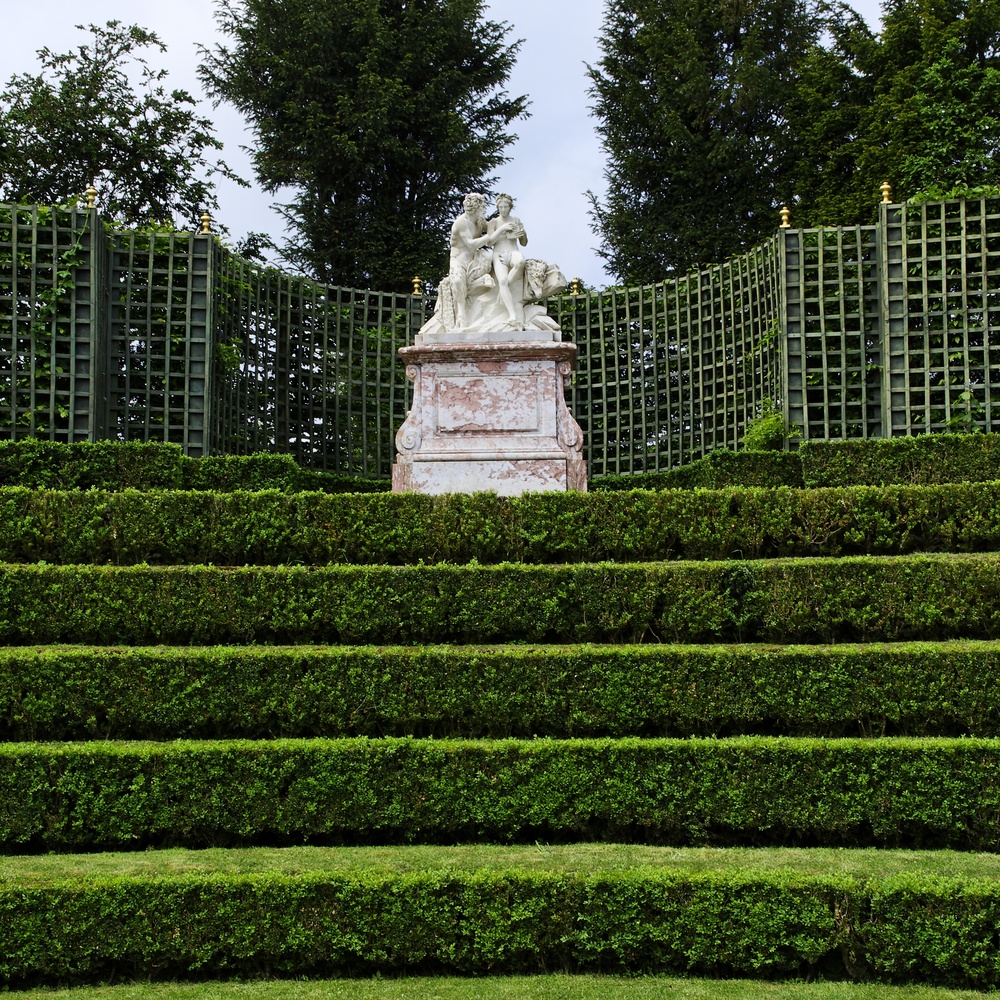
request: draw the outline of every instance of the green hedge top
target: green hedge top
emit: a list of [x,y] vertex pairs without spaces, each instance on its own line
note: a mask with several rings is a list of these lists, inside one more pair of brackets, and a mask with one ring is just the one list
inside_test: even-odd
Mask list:
[[540,973],[552,970],[667,973],[876,980],[990,989],[1000,985],[995,933],[1000,894],[996,882],[970,879],[943,882],[921,872],[866,884],[829,872],[809,876],[781,871],[697,872],[635,866],[553,873],[512,866],[502,871],[376,869],[327,872],[234,872],[167,876],[108,876],[36,889],[16,884],[0,893],[5,932],[0,947],[0,976],[8,984],[218,976],[407,974],[417,969],[454,970],[467,974]]
[[[721,488],[731,486],[826,486],[946,483],[1000,480],[1000,434],[937,434],[887,440],[805,441],[796,453],[716,451],[687,465],[661,472],[599,477],[590,483],[592,491]],[[0,485],[63,489],[204,489],[216,491],[274,489],[286,491],[315,490],[326,492],[387,492],[389,481],[321,473],[300,468],[291,456],[261,453],[244,456],[220,456],[197,459],[184,457],[178,445],[156,442],[106,442],[69,444],[32,439],[0,442]]]
[[802,464],[802,481],[805,486],[920,484],[990,481],[1000,479],[1000,433],[984,434],[929,434],[884,440],[806,441],[797,450]]
[[152,567],[24,566],[0,564],[0,644],[25,645],[70,642],[105,645],[303,643],[367,644],[541,642],[828,642],[1000,638],[1000,560],[995,556],[929,556],[625,564],[373,567]]
[[58,491],[0,487],[0,561],[26,563],[280,565],[374,564],[633,561],[899,554],[921,551],[968,552],[1000,550],[1000,483],[966,483],[931,486],[848,487],[833,489],[748,488],[587,493],[534,493],[508,498],[489,493],[434,496],[412,494],[328,495],[319,493],[160,491]]
[[36,743],[0,744],[0,849],[37,850],[186,845],[191,847],[315,842],[353,844],[570,841],[635,841],[665,844],[838,844],[849,846],[944,847],[995,852],[1000,848],[1000,741],[974,738],[816,739],[741,737],[729,739],[470,740],[394,739]]
[[588,646],[414,647],[0,647],[0,740],[148,739],[376,736],[495,737],[664,736],[757,734],[1000,736],[1000,642],[970,642],[821,646]]
[[261,453],[244,456],[215,456],[197,459],[184,456],[178,445],[161,442],[131,442],[61,443],[28,438],[16,441],[0,441],[0,486],[59,489],[143,490],[176,489],[213,490],[218,491],[276,489],[285,491],[316,490],[327,492],[379,492],[389,490],[389,481],[369,480],[302,469],[290,455]]

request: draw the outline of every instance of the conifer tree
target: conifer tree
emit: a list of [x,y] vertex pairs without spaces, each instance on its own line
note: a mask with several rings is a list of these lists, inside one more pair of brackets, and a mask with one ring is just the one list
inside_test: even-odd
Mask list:
[[489,187],[490,172],[503,162],[509,124],[525,114],[526,98],[511,98],[503,91],[519,45],[505,43],[506,25],[483,19],[483,0],[220,0],[217,21],[231,43],[203,53],[202,78],[214,98],[231,103],[245,115],[253,132],[252,161],[257,179],[268,192],[291,191],[291,201],[282,207],[289,234],[281,253],[290,265],[334,284],[408,291],[413,274],[437,275],[446,270],[446,232],[465,192]]
[[818,38],[823,22],[810,0],[609,0],[605,16],[601,60],[590,69],[594,112],[608,160],[606,200],[592,199],[594,224],[610,271],[623,283],[653,282],[695,266],[721,260],[754,244],[776,227],[776,207],[788,196],[794,160],[787,134],[787,108],[794,95],[800,65]]

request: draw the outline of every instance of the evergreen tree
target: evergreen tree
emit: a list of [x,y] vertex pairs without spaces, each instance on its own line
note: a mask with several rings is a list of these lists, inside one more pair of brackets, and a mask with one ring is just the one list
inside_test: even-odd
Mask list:
[[824,21],[808,0],[608,0],[599,63],[590,69],[595,116],[608,160],[608,195],[603,203],[592,196],[594,227],[603,242],[602,254],[612,273],[625,283],[651,282],[700,264],[721,260],[755,243],[776,227],[776,208],[787,196],[795,164],[787,134],[787,106],[794,96],[800,66],[818,38]]
[[251,153],[256,177],[269,193],[290,187],[294,198],[282,207],[290,235],[281,253],[290,264],[322,280],[350,286],[408,290],[412,275],[436,276],[446,270],[446,233],[464,192],[489,186],[489,173],[503,162],[509,123],[525,114],[526,98],[511,98],[502,90],[514,62],[518,44],[505,44],[506,25],[483,20],[483,0],[221,0],[218,15],[221,31],[233,41],[204,54],[202,77],[212,95],[235,105],[247,118],[256,138]]

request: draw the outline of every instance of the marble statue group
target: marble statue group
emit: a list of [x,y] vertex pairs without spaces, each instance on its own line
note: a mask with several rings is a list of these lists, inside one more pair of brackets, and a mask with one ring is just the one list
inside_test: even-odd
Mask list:
[[586,462],[582,455],[583,432],[566,405],[566,386],[575,362],[577,345],[563,340],[560,325],[546,313],[542,300],[565,289],[566,282],[557,265],[526,256],[527,234],[509,195],[497,195],[495,215],[487,219],[485,196],[475,193],[465,195],[462,210],[451,226],[449,240],[449,272],[440,280],[434,314],[420,329],[413,344],[398,349],[413,385],[412,405],[396,436],[397,459],[393,467],[393,491],[434,494],[490,490],[509,497],[530,491],[586,489]]
[[563,290],[567,283],[557,265],[526,257],[523,250],[528,240],[522,221],[512,214],[514,200],[507,194],[497,195],[495,215],[486,219],[486,199],[482,194],[470,193],[464,197],[463,211],[452,224],[450,235],[450,262],[448,275],[440,281],[435,313],[420,331],[419,341],[443,334],[464,334],[470,340],[483,331],[494,333],[536,331],[541,339],[559,339],[559,326],[537,301]]

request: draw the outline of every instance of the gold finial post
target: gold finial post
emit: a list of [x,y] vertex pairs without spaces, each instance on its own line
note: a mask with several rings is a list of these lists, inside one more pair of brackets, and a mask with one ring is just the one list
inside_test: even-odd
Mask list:
[[880,190],[882,195],[882,203],[891,203],[891,186],[888,181],[884,181],[880,186]]
[[790,228],[790,208],[784,204],[780,210],[780,216],[781,220],[780,224],[780,228]]
[[202,235],[207,235],[211,234],[211,225],[212,219],[209,213],[205,210],[200,217],[201,228],[200,233]]
[[578,277],[574,277],[571,282],[570,286],[570,290],[571,294],[576,295],[581,294],[581,279]]
[[96,206],[96,202],[98,191],[96,187],[92,184],[88,186],[85,192],[85,196],[87,200],[87,209],[94,209]]
[[412,293],[414,296],[418,296],[422,295],[422,284],[420,276],[414,276],[412,279]]

